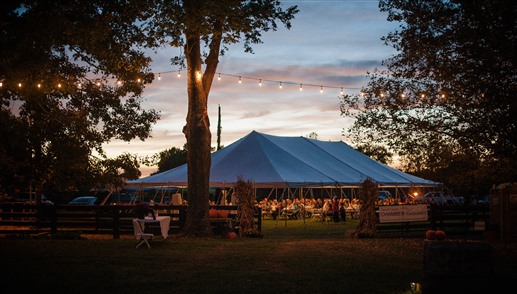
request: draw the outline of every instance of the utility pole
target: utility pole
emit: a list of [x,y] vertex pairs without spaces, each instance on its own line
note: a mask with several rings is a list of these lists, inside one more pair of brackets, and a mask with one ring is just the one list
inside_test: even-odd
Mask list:
[[218,118],[217,135],[217,150],[220,150],[221,148],[221,114],[221,108],[219,103],[218,106]]

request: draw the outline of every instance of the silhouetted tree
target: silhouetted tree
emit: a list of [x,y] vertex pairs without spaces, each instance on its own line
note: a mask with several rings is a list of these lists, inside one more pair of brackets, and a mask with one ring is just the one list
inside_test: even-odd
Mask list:
[[[138,162],[124,155],[114,159],[108,159],[103,150],[103,145],[113,139],[129,141],[135,138],[146,139],[159,116],[154,110],[143,110],[140,105],[143,86],[152,81],[153,75],[148,68],[150,60],[140,49],[149,42],[145,33],[134,23],[145,21],[144,8],[147,1],[112,0],[14,1],[2,1],[0,12],[0,127],[0,163],[2,167],[1,189],[17,189],[31,187],[38,192],[44,187],[49,186],[65,189],[105,182],[108,174],[126,178],[138,178]],[[116,184],[117,180],[112,178],[109,182]]]
[[[511,0],[449,1],[394,1],[384,0],[379,2],[381,11],[388,13],[388,20],[400,22],[400,28],[386,36],[383,40],[398,50],[398,54],[385,61],[386,69],[369,73],[370,81],[362,90],[363,95],[343,96],[341,108],[343,115],[355,115],[356,121],[349,131],[357,144],[372,142],[388,147],[401,157],[405,170],[437,180],[444,170],[464,177],[465,182],[475,174],[477,179],[484,177],[493,184],[514,180],[517,176],[517,126],[515,118],[517,113],[517,102],[515,98],[517,74],[516,70],[517,26],[517,3]],[[495,167],[504,171],[494,178],[494,174],[486,173]],[[451,158],[466,164],[451,165]],[[489,190],[490,184],[484,187],[484,194]],[[447,185],[455,184],[444,179]],[[450,170],[454,165],[455,171]]]

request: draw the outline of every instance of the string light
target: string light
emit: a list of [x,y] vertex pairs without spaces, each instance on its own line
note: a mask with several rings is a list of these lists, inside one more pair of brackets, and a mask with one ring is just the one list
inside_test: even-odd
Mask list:
[[[245,79],[257,81],[259,86],[264,86],[264,83],[277,83],[279,89],[283,89],[284,84],[293,85],[299,84],[299,91],[304,91],[304,86],[311,88],[319,87],[319,92],[322,93],[328,92],[323,88],[331,88],[339,89],[339,95],[345,95],[345,90],[356,89],[361,89],[359,88],[348,88],[340,86],[324,85],[320,84],[316,85],[308,83],[299,83],[287,81],[270,80],[262,78],[238,75],[226,74],[219,72],[216,79],[220,81],[223,75],[239,78],[237,83],[242,84]],[[162,73],[164,74],[177,72],[178,79],[179,77],[180,79],[182,70],[174,70],[155,73],[158,81],[162,81]],[[99,87],[102,87],[102,81],[98,78],[96,78],[94,84]],[[202,78],[202,72],[197,70],[195,74],[197,79]],[[441,99],[446,99],[446,94],[444,91],[438,94]],[[385,94],[380,90],[378,95],[381,99],[385,99]],[[421,99],[426,99],[426,93],[417,94],[417,97],[421,97]],[[400,96],[402,99],[406,99],[407,94],[401,92]],[[136,83],[144,83],[143,78],[137,78]],[[40,89],[44,87],[44,84],[38,82],[37,87]],[[77,83],[77,88],[82,90],[83,86],[82,83]],[[0,84],[0,88],[5,88],[5,79]],[[115,85],[122,85],[124,81],[117,80]],[[62,89],[64,84],[58,83],[56,87]],[[18,88],[22,89],[23,85],[20,81],[19,83],[17,83]],[[367,94],[362,91],[358,93],[361,97]]]

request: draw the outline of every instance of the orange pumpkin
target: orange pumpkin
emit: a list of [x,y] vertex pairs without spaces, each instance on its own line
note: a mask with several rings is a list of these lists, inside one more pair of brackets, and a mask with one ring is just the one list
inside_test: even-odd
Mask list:
[[228,232],[227,237],[228,235],[228,238],[232,240],[235,239],[236,239],[237,235],[236,233],[232,231],[233,232]]
[[436,238],[436,231],[434,230],[427,230],[425,234],[427,240],[435,240]]
[[444,231],[442,230],[436,230],[435,235],[436,235],[436,239],[439,240],[444,240],[446,239],[446,235]]
[[212,218],[217,218],[218,216],[218,212],[217,210],[212,208],[213,209],[209,209],[209,217]]
[[217,217],[222,218],[227,218],[228,216],[228,211],[226,210],[218,210],[217,213]]

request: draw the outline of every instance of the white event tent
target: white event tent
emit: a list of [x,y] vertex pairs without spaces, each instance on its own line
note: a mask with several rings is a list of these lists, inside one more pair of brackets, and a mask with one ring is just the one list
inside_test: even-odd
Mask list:
[[[280,188],[359,187],[364,180],[369,179],[375,181],[382,187],[392,187],[396,188],[409,187],[415,188],[422,187],[434,187],[442,184],[408,174],[371,159],[342,141],[323,141],[301,137],[285,137],[270,135],[252,131],[248,135],[212,154],[211,156],[210,187],[219,188],[231,188],[238,179],[252,182],[255,188]],[[138,188],[153,187],[187,187],[187,164],[184,165],[150,176],[126,182],[126,187]]]

